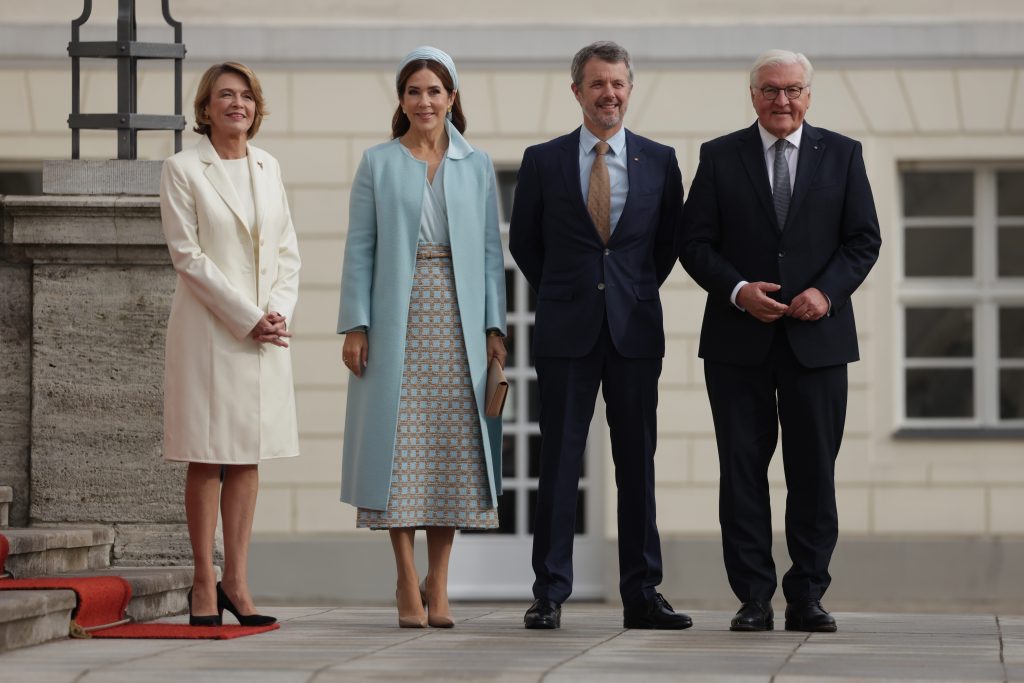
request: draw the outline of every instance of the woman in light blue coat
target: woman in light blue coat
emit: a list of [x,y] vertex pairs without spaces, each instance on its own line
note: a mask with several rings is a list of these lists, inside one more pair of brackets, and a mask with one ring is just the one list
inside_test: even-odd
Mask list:
[[[395,81],[399,103],[392,122],[392,140],[365,151],[353,184],[342,280],[338,332],[346,335],[342,357],[351,374],[345,425],[341,500],[358,507],[358,526],[389,530],[396,558],[399,623],[403,627],[452,626],[447,596],[448,561],[456,528],[497,528],[497,501],[501,491],[501,420],[484,416],[487,365],[492,358],[504,366],[505,301],[503,256],[499,237],[495,175],[489,157],[461,137],[466,125],[458,93],[458,76],[450,56],[434,48],[417,48],[401,62]],[[421,585],[412,559],[415,529],[426,528],[430,569]]]

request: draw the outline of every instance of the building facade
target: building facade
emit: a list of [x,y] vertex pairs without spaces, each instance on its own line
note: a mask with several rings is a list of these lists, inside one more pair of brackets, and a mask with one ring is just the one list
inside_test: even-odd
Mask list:
[[[1024,590],[1009,578],[1024,567],[1024,6],[1012,0],[977,0],[968,16],[955,2],[781,2],[769,10],[749,0],[715,3],[644,0],[636,3],[527,1],[499,9],[481,2],[294,2],[181,0],[170,8],[186,29],[185,111],[188,115],[199,74],[212,62],[232,58],[251,64],[261,77],[270,112],[256,141],[281,161],[304,263],[293,345],[302,458],[265,463],[255,525],[253,579],[256,590],[269,597],[385,600],[393,589],[387,538],[355,528],[355,511],[337,501],[347,378],[335,329],[349,187],[363,149],[386,139],[395,103],[393,65],[415,45],[433,44],[450,52],[458,63],[469,139],[495,160],[505,231],[522,149],[577,127],[582,117],[569,89],[569,60],[576,49],[595,39],[615,39],[633,52],[637,78],[626,126],[676,148],[687,188],[703,141],[748,125],[754,120],[747,87],[749,63],[765,48],[782,47],[804,52],[816,66],[808,122],[861,139],[884,238],[881,258],[855,298],[862,360],[851,366],[848,422],[837,470],[841,539],[833,566],[834,594],[1024,600]],[[678,266],[663,289],[668,345],[661,385],[657,466],[658,519],[665,548],[666,594],[689,599],[729,599],[718,541],[717,456],[697,344],[705,295]],[[64,51],[80,2],[67,0],[26,7],[15,0],[0,0],[0,194],[33,193],[42,160],[69,156],[70,65]],[[501,534],[464,534],[455,545],[452,594],[472,598],[528,597],[530,530],[537,471],[537,395],[529,350],[533,297],[509,258],[507,272],[512,392],[506,412],[505,475]],[[614,599],[616,592],[614,480],[602,405],[598,405],[580,495],[576,554],[577,596]],[[107,111],[115,100],[115,71],[100,64],[84,72],[83,111]],[[170,70],[142,66],[140,111],[172,112]],[[775,529],[781,532],[786,501],[781,456],[770,469]],[[116,149],[112,134],[82,133],[83,158],[108,158]],[[140,134],[141,157],[159,159],[173,152],[170,134]],[[113,2],[95,2],[93,35],[113,32]],[[160,39],[158,10],[139,0],[141,32]]]

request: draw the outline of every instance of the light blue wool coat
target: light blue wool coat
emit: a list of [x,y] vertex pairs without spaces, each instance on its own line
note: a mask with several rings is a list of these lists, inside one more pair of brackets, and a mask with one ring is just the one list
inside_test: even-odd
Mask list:
[[[349,375],[340,500],[355,506],[384,511],[389,498],[405,349],[405,337],[428,164],[414,158],[397,139],[369,148],[362,157],[351,192],[349,223],[342,275],[338,333],[364,325],[368,327],[368,364],[361,378]],[[490,157],[470,145],[448,121],[449,145],[444,166],[444,188],[458,304],[480,423],[492,504],[496,506],[501,490],[501,419],[484,417],[486,378],[486,329],[506,330],[506,307],[503,257],[498,224],[496,181]]]

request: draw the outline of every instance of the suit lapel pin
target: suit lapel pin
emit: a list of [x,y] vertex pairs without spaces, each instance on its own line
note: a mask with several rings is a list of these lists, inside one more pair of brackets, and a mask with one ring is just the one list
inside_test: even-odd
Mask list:
[[260,169],[263,170],[263,163],[262,161],[258,161],[256,162]]

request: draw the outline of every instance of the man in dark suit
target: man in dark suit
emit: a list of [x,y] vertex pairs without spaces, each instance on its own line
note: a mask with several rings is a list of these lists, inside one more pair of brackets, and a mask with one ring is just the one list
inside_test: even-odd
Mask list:
[[581,49],[573,59],[571,88],[583,112],[583,126],[572,133],[527,149],[519,172],[510,228],[510,252],[538,297],[533,341],[540,396],[541,453],[533,552],[535,601],[525,615],[526,628],[552,629],[560,626],[561,605],[571,593],[573,540],[577,494],[583,455],[599,387],[603,387],[617,484],[620,587],[626,628],[683,629],[693,624],[688,616],[675,612],[656,589],[662,578],[660,541],[656,524],[654,466],[657,388],[665,348],[659,287],[672,270],[682,207],[682,182],[674,150],[624,130],[623,123],[634,81],[627,51],[614,43],[600,42]]
[[811,97],[812,68],[805,56],[775,49],[762,55],[751,70],[750,93],[758,121],[751,127],[705,143],[685,211],[680,262],[708,294],[699,349],[715,425],[721,472],[719,510],[726,568],[732,589],[742,604],[730,627],[738,631],[764,631],[775,627],[771,599],[776,589],[767,472],[781,425],[787,490],[786,537],[792,565],[783,578],[787,630],[836,631],[836,622],[820,603],[830,581],[828,565],[839,534],[833,474],[844,428],[847,396],[847,364],[859,359],[851,296],[875,263],[882,240],[859,142],[803,122]]

